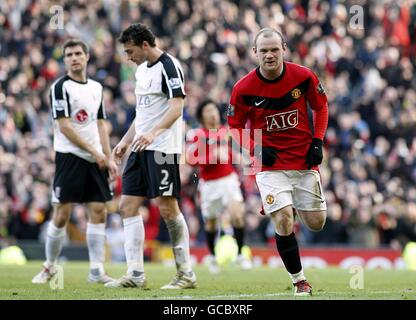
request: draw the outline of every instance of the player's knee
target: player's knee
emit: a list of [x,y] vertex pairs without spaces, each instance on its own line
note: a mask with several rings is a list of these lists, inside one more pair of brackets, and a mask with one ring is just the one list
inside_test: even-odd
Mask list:
[[217,230],[217,219],[206,219],[204,227],[205,231],[209,232],[213,232]]
[[244,219],[242,215],[237,215],[239,216],[235,216],[231,218],[231,222],[233,226],[237,228],[241,228],[244,227]]
[[122,217],[125,218],[134,216],[138,214],[137,210],[135,210],[135,206],[134,206],[127,201],[121,201],[119,205],[119,210]]
[[168,204],[170,203],[165,202],[161,201],[163,202],[160,202],[159,207],[160,214],[164,220],[170,220],[176,217],[178,213],[173,210],[171,205]]
[[68,221],[71,214],[72,208],[72,206],[65,204],[63,205],[59,205],[56,207],[55,208],[53,220],[55,225],[60,228],[66,225],[67,221]]
[[106,219],[106,215],[107,211],[106,212],[106,208],[103,204],[103,206],[95,207],[92,211],[91,218],[91,222],[94,223],[105,223]]
[[293,231],[293,219],[284,215],[282,215],[279,219],[276,225],[276,229],[277,233],[283,236],[290,235]]
[[317,232],[318,232],[322,230],[325,224],[326,220],[326,216],[324,215],[320,215],[316,217],[315,218],[312,223],[309,224],[309,227],[312,231]]
[[174,219],[180,212],[176,198],[170,197],[158,197],[157,202],[159,207],[160,215],[161,215],[163,219],[168,220]]

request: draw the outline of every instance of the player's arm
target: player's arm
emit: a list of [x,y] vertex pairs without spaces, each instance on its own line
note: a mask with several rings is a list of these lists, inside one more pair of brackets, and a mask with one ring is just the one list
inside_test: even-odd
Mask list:
[[314,166],[321,164],[323,159],[323,154],[322,150],[323,146],[323,141],[326,131],[328,124],[328,103],[326,94],[322,85],[316,75],[311,71],[311,81],[309,89],[306,95],[306,98],[309,103],[312,110],[313,116],[313,120],[314,132],[311,144],[307,154],[307,158],[306,161],[308,165],[308,170]]
[[100,138],[101,146],[102,144],[103,151],[108,160],[107,168],[108,168],[110,175],[110,176],[113,180],[116,177],[117,173],[117,166],[114,161],[111,157],[110,138],[108,137],[110,136],[109,129],[109,123],[107,123],[107,120],[103,119],[98,119],[97,124],[98,129]]
[[89,143],[84,139],[80,136],[71,123],[70,118],[59,118],[57,120],[59,128],[61,132],[67,139],[80,148],[90,153],[93,157],[97,163],[100,168],[105,168],[107,165],[107,160],[104,154],[94,148],[94,146]]
[[143,150],[154,141],[155,138],[161,134],[167,129],[171,127],[174,123],[182,114],[183,107],[184,101],[183,97],[176,97],[168,100],[168,104],[169,106],[168,111],[156,125],[148,132],[135,137],[133,142],[132,151],[139,152]]
[[102,91],[102,96],[101,103],[98,110],[97,115],[97,124],[100,140],[104,154],[110,159],[111,153],[109,137],[110,132],[109,134],[110,129],[109,128],[110,124],[107,123],[106,119],[107,119],[104,102],[103,99],[103,93]]
[[116,164],[120,165],[121,161],[128,149],[134,138],[135,134],[135,122],[134,119],[130,127],[123,137],[113,150],[111,155],[113,160],[115,160]]
[[184,104],[184,99],[181,97],[174,97],[176,98],[169,99],[168,102],[169,107],[168,111],[165,115],[160,121],[160,122],[155,125],[150,132],[156,137],[172,126],[177,119],[182,115],[182,112]]
[[[249,130],[246,129],[246,124],[249,118],[250,109],[244,103],[238,92],[238,88],[234,87],[232,93],[227,113],[230,133],[234,144],[236,143],[247,151],[249,155],[253,155],[260,160],[261,160],[263,165],[268,166],[273,165],[277,158],[276,153],[277,151],[272,148],[263,146],[261,141],[255,141],[252,137]],[[233,149],[236,149],[233,144]]]
[[111,155],[111,152],[109,134],[109,130],[107,120],[102,119],[98,119],[97,123],[100,140],[103,150],[104,154],[108,157],[112,156]]

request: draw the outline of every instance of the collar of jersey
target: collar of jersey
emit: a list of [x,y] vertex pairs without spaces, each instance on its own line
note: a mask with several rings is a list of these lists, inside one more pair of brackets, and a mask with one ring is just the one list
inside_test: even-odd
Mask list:
[[280,75],[275,79],[268,79],[263,76],[260,71],[260,67],[257,67],[256,69],[256,73],[259,78],[263,81],[267,83],[275,83],[279,81],[284,77],[286,69],[286,64],[284,61],[283,65],[283,69],[281,75]]
[[82,84],[87,84],[88,82],[88,77],[87,80],[84,82],[78,81],[72,78],[68,75],[67,74],[68,79],[69,79],[77,83]]
[[150,68],[157,64],[166,53],[164,52],[163,52],[156,61],[155,60],[152,64],[148,63],[147,66],[149,68]]

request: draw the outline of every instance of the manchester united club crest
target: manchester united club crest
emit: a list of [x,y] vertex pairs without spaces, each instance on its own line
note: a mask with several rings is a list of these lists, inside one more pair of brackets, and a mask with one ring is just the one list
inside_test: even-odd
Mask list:
[[82,110],[77,111],[74,118],[76,122],[82,124],[87,122],[88,120],[88,114],[84,109],[80,109]]
[[296,88],[292,90],[291,93],[292,97],[295,99],[299,99],[301,95],[302,94],[300,89]]
[[274,203],[274,199],[273,195],[270,194],[266,196],[266,203],[270,205]]

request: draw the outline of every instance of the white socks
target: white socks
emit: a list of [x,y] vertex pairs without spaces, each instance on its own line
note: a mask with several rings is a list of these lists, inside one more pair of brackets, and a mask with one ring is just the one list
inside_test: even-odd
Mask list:
[[125,242],[124,246],[127,264],[128,269],[126,274],[133,274],[133,270],[141,273],[144,272],[143,258],[144,252],[144,246],[145,232],[144,227],[143,220],[141,216],[136,216],[123,219]]
[[290,274],[289,272],[289,275],[291,279],[293,284],[294,284],[300,281],[305,280],[306,280],[306,277],[304,275],[303,269],[302,267],[301,271],[295,274]]
[[62,249],[62,247],[65,237],[65,227],[59,228],[55,226],[52,220],[49,223],[47,231],[47,237],[45,246],[46,262],[47,267],[54,265]]
[[105,273],[103,264],[105,256],[105,223],[96,224],[88,223],[87,226],[86,234],[89,256],[91,272],[95,275],[99,275]]
[[180,213],[175,219],[171,220],[165,220],[168,231],[171,239],[173,251],[175,258],[176,266],[178,270],[183,272],[188,273],[192,271],[191,266],[189,244],[189,233],[188,228],[186,222],[182,213]]

